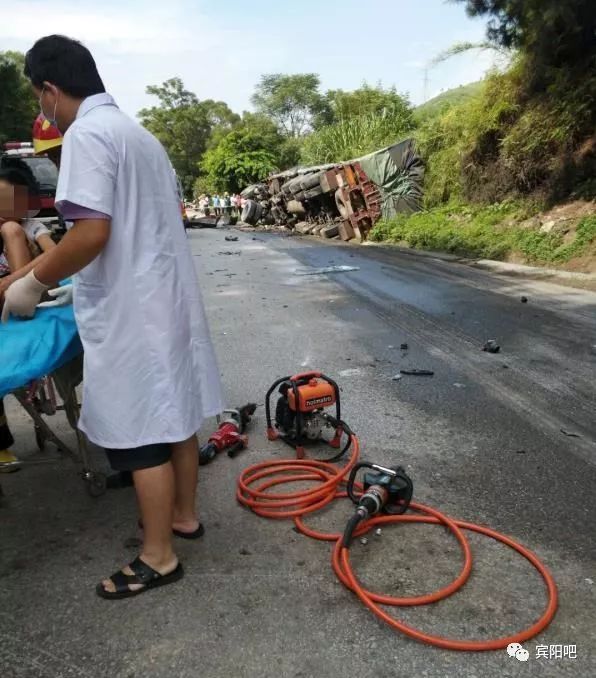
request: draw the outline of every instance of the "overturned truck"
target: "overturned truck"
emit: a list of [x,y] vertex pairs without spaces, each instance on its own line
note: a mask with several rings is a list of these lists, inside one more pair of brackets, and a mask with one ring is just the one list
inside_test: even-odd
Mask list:
[[339,237],[344,240],[365,241],[374,224],[382,217],[389,218],[400,212],[415,212],[421,209],[424,166],[416,151],[413,139],[408,139],[355,160],[334,164],[292,169],[272,175],[264,183],[249,186],[241,192],[246,200],[240,220],[250,225],[262,224],[288,228],[304,234],[313,234],[328,238]]

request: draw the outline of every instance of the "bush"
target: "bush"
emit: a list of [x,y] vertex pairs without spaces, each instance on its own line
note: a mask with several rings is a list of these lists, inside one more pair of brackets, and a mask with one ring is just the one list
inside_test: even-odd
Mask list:
[[531,63],[527,57],[518,56],[506,73],[494,72],[463,102],[437,109],[436,115],[424,114],[418,116],[420,123],[415,135],[426,166],[425,205],[432,207],[451,201],[467,200],[488,204],[514,197],[534,194],[551,203],[576,194],[588,199],[595,196],[596,144],[593,135],[596,118],[596,67],[578,81],[570,82],[568,73],[553,69],[548,87],[542,92],[530,91],[528,71]]
[[302,150],[302,161],[306,164],[321,164],[351,160],[390,145],[401,139],[413,129],[414,123],[411,113],[411,109],[400,108],[386,109],[379,113],[371,113],[343,119],[337,123],[322,127],[306,138]]
[[515,225],[537,209],[534,204],[510,201],[481,208],[458,205],[451,205],[411,215],[400,215],[391,220],[380,222],[371,233],[370,240],[395,242],[419,249],[443,251],[463,256],[501,260],[515,252],[521,253],[529,262],[539,264],[562,263],[585,253],[596,240],[596,216],[584,217],[577,226],[575,238],[569,243],[565,243],[561,233],[545,233]]

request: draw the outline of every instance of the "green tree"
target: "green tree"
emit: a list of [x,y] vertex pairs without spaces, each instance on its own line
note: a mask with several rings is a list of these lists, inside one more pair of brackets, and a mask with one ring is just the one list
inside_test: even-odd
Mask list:
[[287,169],[298,164],[300,157],[300,152],[303,141],[300,137],[288,137],[282,134],[272,120],[261,114],[257,114],[245,111],[243,114],[242,123],[244,127],[260,137],[263,148],[273,154],[276,166],[281,170]]
[[380,114],[386,111],[391,111],[398,115],[403,120],[412,120],[413,110],[407,96],[398,93],[395,87],[384,89],[382,85],[372,86],[365,82],[359,88],[352,91],[336,90],[330,90],[325,94],[328,105],[319,120],[328,124],[345,120],[363,115]]
[[320,93],[320,80],[317,74],[308,73],[291,75],[281,74],[271,74],[263,75],[251,100],[258,112],[273,120],[284,135],[291,137],[300,137],[307,133],[311,130],[316,119],[323,114],[327,106],[326,98]]
[[31,132],[34,120],[39,112],[39,104],[32,91],[29,83],[23,74],[24,62],[24,55],[18,52],[7,51],[0,53],[0,143],[10,140],[22,141],[31,139]]
[[229,131],[240,118],[224,102],[209,100],[199,101],[195,94],[185,89],[181,78],[172,78],[161,85],[147,87],[147,93],[156,96],[159,100],[158,106],[141,110],[138,115],[143,125],[159,139],[166,149],[187,195],[191,195],[196,178],[200,172],[200,164],[214,129],[224,129]]
[[592,63],[596,55],[596,3],[592,0],[454,0],[458,2],[464,2],[469,16],[489,16],[487,34],[488,40],[503,47],[519,49],[532,57],[531,69],[537,70],[537,85],[541,84],[541,77],[547,67],[565,67],[578,72],[585,64]]
[[263,137],[257,132],[247,127],[241,127],[230,132],[220,140],[216,147],[210,149],[206,152],[202,163],[202,167],[206,174],[206,186],[212,186],[214,190],[234,192],[238,192],[248,185],[262,180],[277,168],[275,154],[263,146]]

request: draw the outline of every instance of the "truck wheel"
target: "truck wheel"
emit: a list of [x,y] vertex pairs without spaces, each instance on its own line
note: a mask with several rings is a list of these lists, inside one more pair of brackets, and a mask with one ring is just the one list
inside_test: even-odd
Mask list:
[[301,182],[301,186],[304,191],[306,191],[315,187],[320,186],[320,180],[321,172],[314,172],[316,173],[309,174],[304,177]]
[[323,194],[323,189],[319,186],[314,186],[314,187],[307,190],[305,190],[304,195],[305,199],[308,200],[314,199]]
[[289,189],[292,194],[295,195],[301,191],[302,191],[301,183],[302,181],[302,177],[295,177],[290,184]]
[[250,225],[254,225],[257,220],[256,215],[257,207],[261,207],[257,203],[251,200],[247,200],[243,209],[241,217],[242,221]]

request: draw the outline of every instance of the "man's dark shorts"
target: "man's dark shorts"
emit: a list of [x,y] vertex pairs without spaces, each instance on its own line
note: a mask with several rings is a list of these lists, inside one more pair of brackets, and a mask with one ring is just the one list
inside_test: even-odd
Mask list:
[[167,463],[171,458],[171,445],[167,443],[147,445],[136,448],[117,449],[107,448],[105,450],[111,467],[116,471],[133,471],[155,467]]

